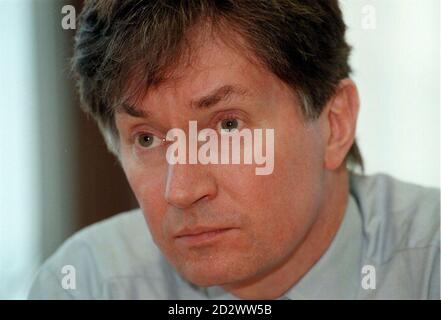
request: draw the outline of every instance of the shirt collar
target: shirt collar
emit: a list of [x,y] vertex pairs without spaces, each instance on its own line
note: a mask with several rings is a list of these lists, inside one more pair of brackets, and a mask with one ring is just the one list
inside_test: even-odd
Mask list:
[[325,253],[316,263],[301,279],[297,284],[285,293],[281,299],[290,299],[294,300],[303,299],[354,299],[360,286],[361,276],[362,242],[362,225],[359,210],[353,195],[349,193],[347,205],[343,220],[336,235]]

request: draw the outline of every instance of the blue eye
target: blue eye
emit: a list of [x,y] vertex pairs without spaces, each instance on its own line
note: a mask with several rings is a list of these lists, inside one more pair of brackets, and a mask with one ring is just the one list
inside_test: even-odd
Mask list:
[[139,136],[138,139],[139,144],[144,147],[149,147],[153,144],[154,136],[150,134],[143,134]]
[[149,149],[154,147],[161,143],[161,139],[160,139],[154,135],[149,133],[145,133],[138,135],[137,139],[138,143],[141,147]]
[[238,129],[239,125],[238,120],[236,119],[225,119],[221,121],[221,129],[226,131],[230,131],[234,129]]

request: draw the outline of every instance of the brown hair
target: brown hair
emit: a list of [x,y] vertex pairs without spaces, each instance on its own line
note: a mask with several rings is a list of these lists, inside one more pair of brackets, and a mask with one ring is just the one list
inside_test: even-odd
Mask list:
[[[83,109],[95,118],[111,151],[118,155],[118,136],[114,121],[115,106],[132,94],[163,81],[167,73],[188,50],[184,50],[188,33],[194,28],[208,22],[211,29],[220,34],[229,30],[237,33],[244,39],[247,47],[264,66],[293,88],[302,102],[302,112],[307,120],[317,119],[341,80],[348,77],[351,71],[348,61],[351,48],[345,40],[346,27],[337,0],[113,0],[88,0],[85,4],[79,19],[79,28],[76,35],[73,62],[73,70],[77,76]],[[355,140],[347,156],[347,163],[355,167],[359,165],[363,170],[363,161]],[[128,92],[128,82],[137,84]]]

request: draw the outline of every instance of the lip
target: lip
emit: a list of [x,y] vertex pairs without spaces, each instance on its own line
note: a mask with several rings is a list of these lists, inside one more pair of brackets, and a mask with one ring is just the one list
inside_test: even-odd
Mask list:
[[209,243],[221,238],[223,236],[234,228],[195,228],[193,229],[186,229],[178,233],[178,235],[174,238],[179,242],[187,246],[191,246]]

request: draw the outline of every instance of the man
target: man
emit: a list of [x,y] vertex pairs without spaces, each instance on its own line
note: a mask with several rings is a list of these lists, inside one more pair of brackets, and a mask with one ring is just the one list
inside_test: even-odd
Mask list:
[[[439,299],[439,191],[404,183],[385,175],[369,177],[353,173],[354,167],[362,165],[362,159],[354,138],[359,105],[356,86],[349,78],[349,47],[345,41],[345,27],[337,0],[219,1],[197,0],[175,1],[86,1],[76,39],[74,66],[84,107],[97,121],[110,149],[118,158],[141,208],[91,226],[73,236],[42,267],[30,292],[30,298],[129,299],[379,299],[400,298]],[[191,122],[219,137],[224,133],[260,129],[274,132],[274,141],[267,140],[263,147],[274,147],[273,166],[268,174],[256,175],[257,163],[224,163],[193,161],[172,162],[170,130],[190,135]],[[74,285],[66,284],[65,265],[75,269]],[[192,157],[189,146],[183,148],[185,160]],[[246,145],[238,151],[245,154]]]

